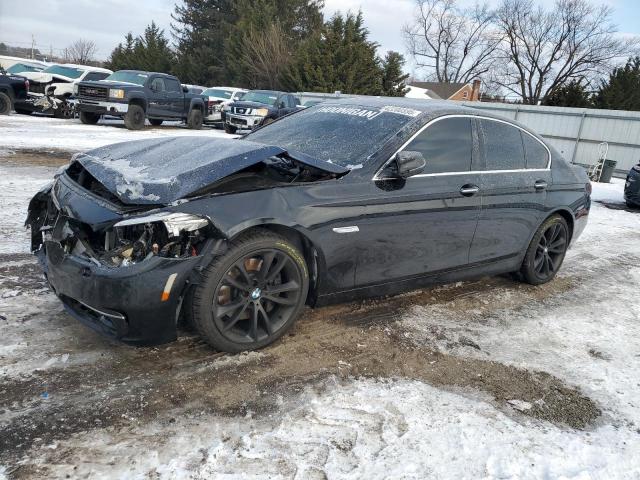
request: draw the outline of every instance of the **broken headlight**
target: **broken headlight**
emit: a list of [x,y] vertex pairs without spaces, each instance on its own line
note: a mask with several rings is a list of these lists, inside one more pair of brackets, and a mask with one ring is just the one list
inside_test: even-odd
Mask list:
[[160,212],[137,217],[128,218],[115,224],[113,229],[106,232],[104,240],[104,252],[100,257],[107,264],[118,266],[125,266],[137,263],[151,257],[156,256],[168,258],[185,258],[198,255],[207,238],[207,229],[210,224],[206,218],[185,213],[171,212]]
[[138,217],[133,217],[119,222],[114,225],[116,227],[121,227],[158,222],[163,222],[169,234],[174,237],[179,236],[181,231],[195,231],[208,225],[208,220],[202,217],[185,213],[161,212],[154,214]]

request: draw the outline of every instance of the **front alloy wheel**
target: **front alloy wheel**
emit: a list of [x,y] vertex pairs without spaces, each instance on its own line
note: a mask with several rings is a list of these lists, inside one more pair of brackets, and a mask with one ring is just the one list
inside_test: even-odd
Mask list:
[[228,252],[215,260],[204,272],[204,281],[196,287],[192,302],[192,320],[198,330],[213,347],[221,351],[235,352],[260,348],[273,342],[285,333],[299,315],[305,303],[308,287],[308,274],[305,262],[298,249],[286,239],[268,231],[255,231],[235,241]]
[[538,230],[534,236],[528,249],[521,269],[521,273],[524,279],[529,283],[536,285],[548,282],[554,278],[561,266],[569,245],[569,230],[566,221],[560,215],[554,215],[545,221]]

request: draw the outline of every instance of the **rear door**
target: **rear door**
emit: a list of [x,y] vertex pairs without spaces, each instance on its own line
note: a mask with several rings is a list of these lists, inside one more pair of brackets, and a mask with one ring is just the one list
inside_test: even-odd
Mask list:
[[359,255],[355,281],[358,286],[374,285],[461,267],[468,263],[470,250],[481,207],[481,173],[477,172],[478,151],[472,128],[472,119],[463,115],[438,118],[400,150],[421,152],[427,161],[424,173],[404,180],[392,179],[393,162],[376,176],[370,187],[370,196],[366,202],[367,215],[355,223],[359,230]]
[[516,126],[505,121],[482,118],[477,120],[481,149],[484,164],[481,187],[483,194],[483,202],[477,229],[471,249],[470,258],[471,263],[508,258],[520,255],[526,250],[532,234],[545,216],[546,189],[552,182],[549,168],[550,156],[548,149],[538,139]]

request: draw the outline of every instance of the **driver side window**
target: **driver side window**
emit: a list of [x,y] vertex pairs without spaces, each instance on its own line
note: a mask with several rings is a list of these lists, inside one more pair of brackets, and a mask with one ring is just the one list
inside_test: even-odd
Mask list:
[[472,119],[467,117],[451,117],[436,121],[424,130],[402,150],[407,151],[419,151],[427,161],[423,174],[430,174],[464,172],[471,170],[473,150],[472,131]]
[[162,78],[157,77],[153,79],[150,86],[153,91],[156,92],[164,92],[165,90],[165,84]]

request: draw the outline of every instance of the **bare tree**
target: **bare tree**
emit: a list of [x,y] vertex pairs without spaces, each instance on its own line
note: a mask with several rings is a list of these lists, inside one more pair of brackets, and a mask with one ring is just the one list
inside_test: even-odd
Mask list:
[[545,10],[542,6],[535,7],[533,0],[504,0],[497,13],[497,26],[502,33],[500,66],[496,71],[495,81],[507,91],[518,96],[526,104],[536,104],[543,100],[555,89],[573,80],[580,81],[608,70],[623,57],[631,56],[639,44],[637,38],[624,38],[618,35],[616,27],[611,21],[612,9],[605,5],[594,6],[587,0],[558,0],[552,10]]
[[97,49],[95,44],[93,41],[84,39],[79,39],[68,47],[64,49],[63,54],[64,59],[66,62],[84,65],[88,64],[92,61]]
[[492,28],[495,17],[494,12],[485,4],[477,4],[472,8],[463,8],[458,6],[455,0],[416,0],[417,6],[414,22],[404,27],[403,32],[408,51],[413,58],[417,67],[426,68],[438,82],[467,82],[488,72],[494,64],[496,49],[502,37]]
[[254,86],[263,88],[276,89],[280,88],[283,73],[290,63],[291,55],[289,44],[287,37],[279,23],[274,21],[263,31],[249,31],[243,41],[243,52],[239,60],[243,63],[252,79]]

